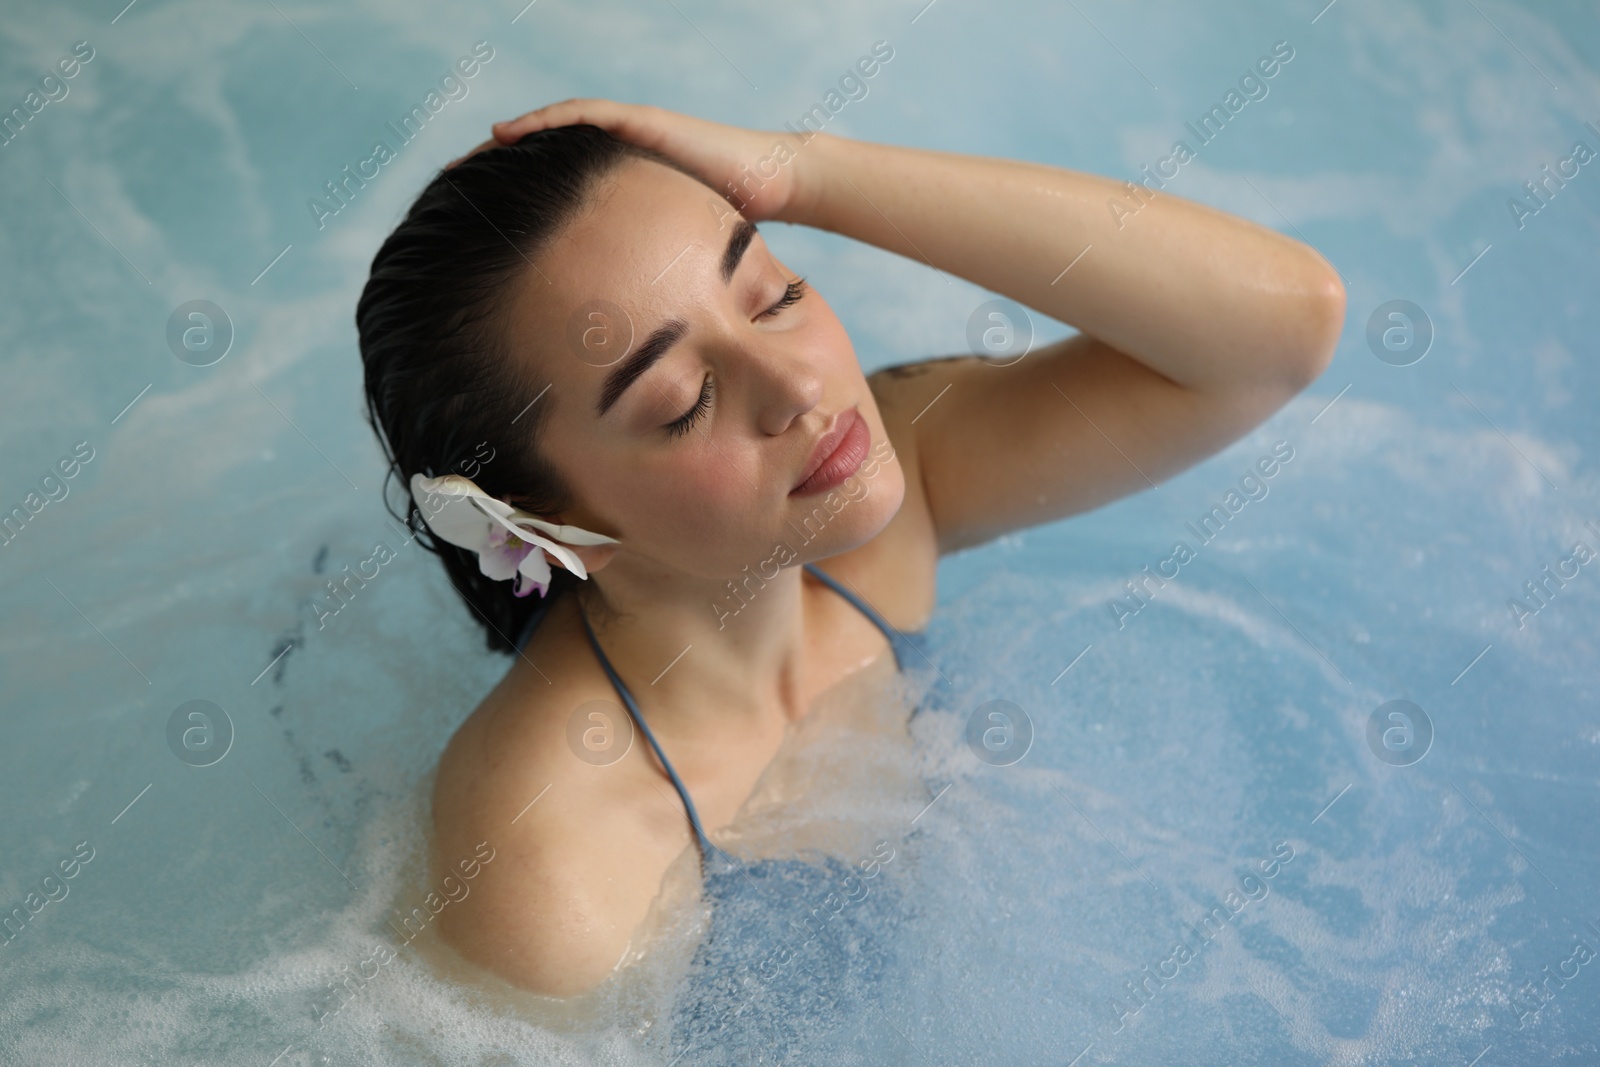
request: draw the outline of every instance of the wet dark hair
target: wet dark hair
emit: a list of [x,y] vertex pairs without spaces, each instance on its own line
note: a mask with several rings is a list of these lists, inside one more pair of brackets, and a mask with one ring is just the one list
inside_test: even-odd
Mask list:
[[[546,384],[524,360],[518,360],[505,330],[508,298],[515,284],[534,271],[533,261],[586,205],[599,181],[635,157],[689,172],[655,152],[624,142],[593,125],[573,125],[530,133],[516,144],[486,150],[435,176],[375,255],[356,313],[369,421],[390,465],[383,484],[385,507],[415,535],[417,543],[439,556],[454,587],[484,628],[488,649],[509,654],[528,619],[542,604],[537,592],[518,599],[509,580],[494,581],[481,573],[476,554],[432,536],[408,488],[412,474],[468,476],[485,492],[538,515],[554,515],[573,505],[569,485],[537,452],[549,402],[534,403]],[[585,583],[553,564],[547,599]],[[406,500],[402,514],[390,501],[389,478],[398,478]]]

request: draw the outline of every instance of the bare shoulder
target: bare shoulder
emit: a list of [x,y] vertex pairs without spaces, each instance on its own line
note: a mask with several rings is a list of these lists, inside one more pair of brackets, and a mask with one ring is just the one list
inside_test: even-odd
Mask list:
[[[598,766],[579,759],[568,744],[567,724],[573,710],[612,692],[607,682],[580,669],[540,674],[521,662],[462,725],[441,756],[433,797],[432,871],[435,882],[479,849],[493,849],[493,861],[483,864],[468,896],[440,912],[437,927],[442,940],[462,958],[524,989],[551,996],[571,996],[594,988],[615,968],[659,891],[663,873],[683,847],[682,818],[667,805],[636,795],[650,786],[636,750],[614,764]],[[537,661],[572,663],[577,657],[560,658],[533,643],[528,650]]]

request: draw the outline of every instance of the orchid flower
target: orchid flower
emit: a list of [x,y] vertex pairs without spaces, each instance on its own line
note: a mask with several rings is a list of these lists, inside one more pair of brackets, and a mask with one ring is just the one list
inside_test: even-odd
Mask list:
[[411,476],[410,491],[430,530],[445,541],[478,554],[481,573],[494,580],[515,579],[513,594],[522,598],[536,589],[544,597],[552,574],[545,555],[546,551],[581,579],[589,577],[582,561],[567,545],[619,544],[618,540],[573,526],[549,523],[485,493],[470,479],[457,475],[428,478],[419,473]]

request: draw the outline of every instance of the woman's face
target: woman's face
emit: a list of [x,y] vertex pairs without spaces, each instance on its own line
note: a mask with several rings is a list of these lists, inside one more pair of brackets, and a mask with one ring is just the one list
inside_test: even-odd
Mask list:
[[[746,220],[706,186],[666,166],[633,158],[601,183],[589,206],[524,274],[512,306],[511,336],[517,357],[533,362],[531,379],[551,384],[537,403],[548,406],[540,450],[571,485],[577,502],[560,520],[616,537],[622,543],[611,564],[718,580],[761,568],[783,544],[778,563],[821,559],[860,545],[885,527],[903,502],[904,480],[846,330],[821,296],[809,288],[783,308],[795,276],[776,259]],[[865,464],[848,480],[828,491],[795,492],[825,431],[845,426],[853,408],[870,436]]]

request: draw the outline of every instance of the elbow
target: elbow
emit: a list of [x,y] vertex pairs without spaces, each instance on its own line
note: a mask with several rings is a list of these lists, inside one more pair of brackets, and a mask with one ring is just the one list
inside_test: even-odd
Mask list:
[[1297,391],[1304,389],[1321,376],[1333,359],[1344,328],[1347,302],[1346,291],[1340,275],[1324,262],[1322,267],[1302,289],[1301,308],[1299,312],[1299,338],[1288,361],[1291,382]]

